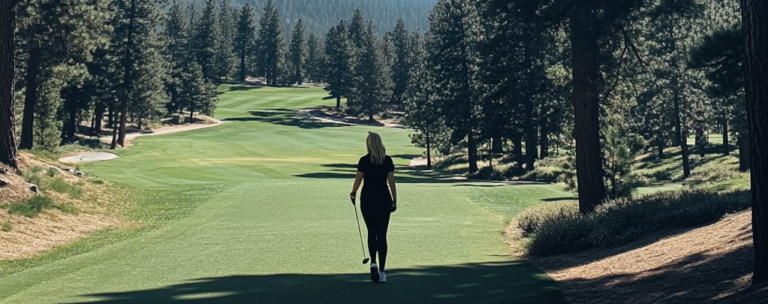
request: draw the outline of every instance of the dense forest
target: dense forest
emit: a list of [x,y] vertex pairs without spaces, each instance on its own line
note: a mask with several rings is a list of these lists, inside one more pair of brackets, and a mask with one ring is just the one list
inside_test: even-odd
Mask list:
[[[14,99],[2,95],[3,149],[16,149],[15,138],[5,131],[16,123],[19,149],[52,149],[84,132],[100,133],[104,127],[112,131],[111,149],[124,143],[127,123],[134,122],[139,129],[172,113],[180,113],[214,115],[217,83],[257,77],[276,87],[311,82],[324,86],[341,111],[373,120],[388,112],[404,112],[407,125],[414,130],[413,143],[427,150],[427,156],[465,155],[470,178],[478,173],[480,160],[514,156],[519,171],[534,171],[538,159],[545,159],[555,150],[570,157],[565,165],[573,172],[563,181],[578,192],[581,213],[590,213],[606,199],[630,195],[633,176],[629,166],[640,152],[652,150],[658,159],[666,158],[665,147],[681,147],[683,178],[691,176],[691,154],[706,154],[707,134],[720,134],[724,140],[718,152],[728,156],[737,147],[742,171],[751,170],[753,186],[764,182],[766,133],[764,118],[766,94],[766,5],[762,1],[736,0],[577,1],[441,0],[435,4],[424,1],[372,1],[364,3],[341,0],[271,1],[239,4],[209,0],[201,4],[186,1],[124,0],[57,1],[23,0],[16,5],[15,44],[8,44],[9,33],[0,34],[3,58],[15,60],[15,69],[1,64],[2,80],[15,79],[15,89],[4,82],[3,93],[15,93],[15,116],[8,113]],[[755,249],[761,262],[768,253],[764,223],[755,227]],[[754,213],[765,219],[764,192],[754,191]],[[755,280],[768,280],[768,266],[758,262]]]
[[[308,34],[323,35],[340,20],[347,18],[357,9],[374,21],[374,26],[378,33],[383,33],[389,29],[394,28],[398,19],[402,19],[413,28],[417,28],[425,31],[429,26],[428,17],[437,0],[291,0],[273,1],[282,19],[285,32],[290,36],[290,30],[298,20],[302,20]],[[261,12],[268,0],[237,0],[232,2],[235,7],[248,3],[257,10],[257,18],[261,16]],[[204,2],[197,0],[185,0],[180,2],[184,5],[192,3],[202,4]]]

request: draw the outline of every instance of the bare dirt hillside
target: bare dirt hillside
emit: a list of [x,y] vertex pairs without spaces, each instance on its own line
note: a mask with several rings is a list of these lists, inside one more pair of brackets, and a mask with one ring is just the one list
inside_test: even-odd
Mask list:
[[753,262],[753,254],[751,224],[751,210],[729,216],[714,224],[694,229],[672,231],[656,235],[620,248],[585,252],[576,254],[542,258],[530,258],[532,262],[544,270],[562,286],[570,303],[768,303],[768,285],[749,289]]

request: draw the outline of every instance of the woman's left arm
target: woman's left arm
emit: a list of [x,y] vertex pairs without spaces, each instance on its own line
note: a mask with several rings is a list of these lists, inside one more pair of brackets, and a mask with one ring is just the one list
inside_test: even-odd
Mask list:
[[355,205],[356,197],[357,190],[359,189],[361,183],[364,176],[364,173],[360,171],[357,171],[356,177],[353,185],[353,189],[351,193],[350,192],[350,197],[353,205]]
[[396,206],[397,200],[397,193],[395,180],[394,176],[394,172],[389,172],[388,175],[388,181],[393,200],[391,212],[395,212],[396,208],[397,210],[397,204]]

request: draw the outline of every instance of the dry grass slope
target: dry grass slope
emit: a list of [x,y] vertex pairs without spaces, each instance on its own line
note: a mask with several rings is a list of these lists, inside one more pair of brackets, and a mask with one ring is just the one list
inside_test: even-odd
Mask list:
[[[23,258],[70,243],[92,232],[108,227],[118,227],[125,224],[119,219],[119,211],[125,206],[124,195],[119,188],[113,187],[103,182],[79,177],[65,171],[58,172],[55,178],[67,184],[77,186],[83,193],[78,197],[48,189],[43,189],[37,194],[31,191],[28,183],[22,176],[15,173],[10,168],[3,166],[9,172],[2,177],[10,181],[10,185],[0,188],[0,225],[4,228],[0,230],[0,260],[6,260]],[[55,203],[74,207],[76,214],[67,213],[54,209],[46,210],[34,218],[9,213],[6,207],[11,204],[21,202],[35,195],[44,195],[52,198]],[[62,164],[42,159],[21,151],[19,155],[20,167],[21,171],[28,171],[37,166],[47,170],[54,166],[62,166]]]

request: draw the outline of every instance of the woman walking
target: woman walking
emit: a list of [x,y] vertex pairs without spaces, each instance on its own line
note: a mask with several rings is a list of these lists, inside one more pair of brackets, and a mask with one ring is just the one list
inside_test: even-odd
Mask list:
[[[359,160],[356,177],[350,197],[354,205],[359,184],[364,181],[361,197],[361,211],[367,228],[368,236],[367,240],[371,261],[370,267],[371,279],[374,283],[386,282],[385,270],[387,254],[387,231],[391,213],[396,211],[397,194],[394,176],[394,165],[391,157],[387,156],[381,137],[378,133],[369,132],[366,144],[369,153]],[[379,263],[377,264],[377,253]]]

